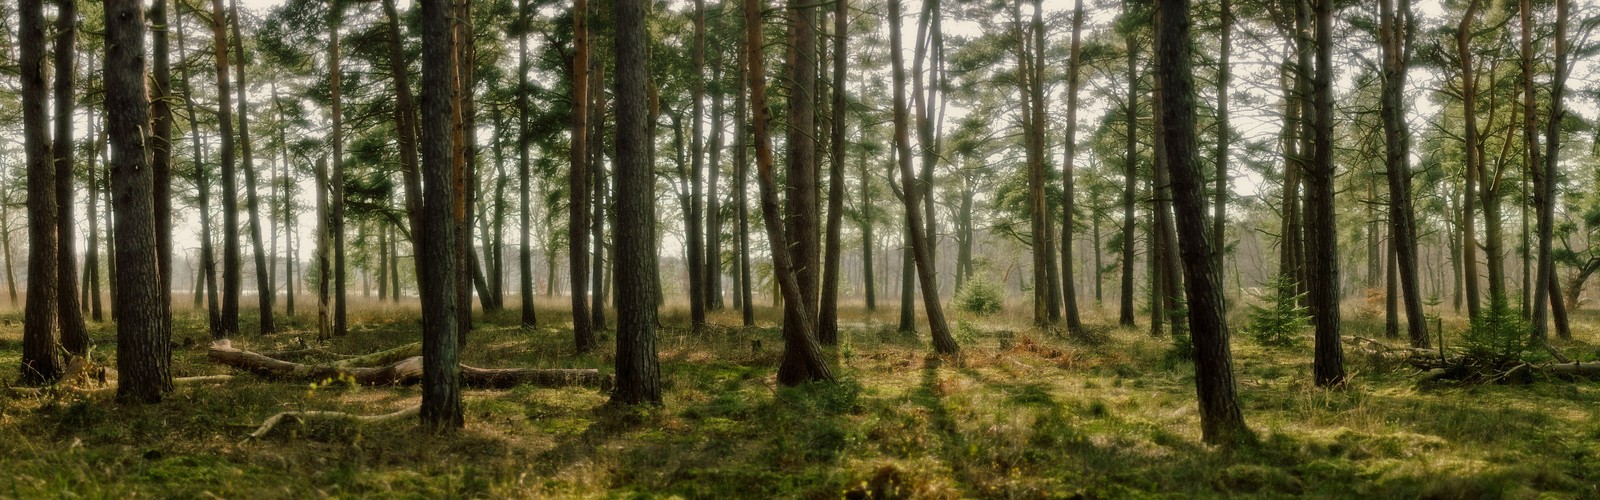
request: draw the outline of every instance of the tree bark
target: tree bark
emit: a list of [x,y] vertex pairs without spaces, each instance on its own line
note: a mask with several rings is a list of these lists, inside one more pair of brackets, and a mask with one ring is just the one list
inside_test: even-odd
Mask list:
[[238,186],[235,153],[235,134],[232,111],[228,57],[229,48],[226,21],[227,17],[221,0],[212,0],[212,11],[211,15],[216,83],[218,91],[218,104],[217,117],[220,129],[221,178],[223,259],[221,327],[221,336],[228,337],[239,333],[238,317],[242,283],[241,254],[238,231]]
[[1062,292],[1065,320],[1069,333],[1082,334],[1083,327],[1078,308],[1075,281],[1074,235],[1076,230],[1074,226],[1075,199],[1074,173],[1077,148],[1076,140],[1078,95],[1080,86],[1081,56],[1081,33],[1084,14],[1083,0],[1075,0],[1073,10],[1072,31],[1067,74],[1067,115],[1064,134],[1063,192],[1063,218],[1061,236]]
[[1314,379],[1318,386],[1334,386],[1342,384],[1345,380],[1340,332],[1340,301],[1337,232],[1334,209],[1335,167],[1333,162],[1332,45],[1332,0],[1314,0],[1316,71],[1313,81],[1313,113],[1309,116],[1313,131],[1312,168],[1307,171],[1307,239],[1310,280],[1309,296],[1315,329]]
[[1476,152],[1479,148],[1480,140],[1476,112],[1477,76],[1475,72],[1470,44],[1474,21],[1481,3],[1479,0],[1470,0],[1455,33],[1455,41],[1460,73],[1463,116],[1465,126],[1464,141],[1466,180],[1462,210],[1462,242],[1461,246],[1466,300],[1470,317],[1478,318],[1481,309],[1477,266],[1477,249],[1476,226],[1473,212],[1478,203],[1477,197],[1481,158]]
[[160,311],[163,304],[157,285],[160,281],[154,220],[154,175],[148,167],[147,133],[150,124],[149,101],[146,85],[143,3],[135,0],[109,0],[104,5],[106,34],[105,75],[107,130],[112,152],[112,201],[118,218],[115,229],[117,272],[115,277],[121,303],[116,312],[117,338],[118,400],[127,403],[159,403],[164,393],[172,391],[170,332]]
[[[760,0],[744,0],[745,44],[746,60],[756,157],[756,163],[762,215],[772,253],[774,277],[786,302],[786,309],[792,309],[799,318],[809,318],[811,313],[790,253],[778,249],[790,248],[783,226],[779,206],[770,133],[768,129],[769,111],[767,104]],[[783,330],[785,349],[777,376],[778,383],[787,387],[814,381],[832,382],[834,377],[815,338],[815,322],[795,321],[792,329],[787,321]]]
[[1157,25],[1158,77],[1163,90],[1161,107],[1165,149],[1172,168],[1172,188],[1178,221],[1177,227],[1187,285],[1188,319],[1193,340],[1203,439],[1209,444],[1227,446],[1253,440],[1253,435],[1244,422],[1235,393],[1220,274],[1215,268],[1213,235],[1207,232],[1203,208],[1204,202],[1195,129],[1195,107],[1188,0],[1163,0],[1158,3]]
[[[27,196],[29,248],[28,279],[21,364],[21,382],[29,384],[51,383],[61,376],[63,369],[62,361],[56,352],[59,328],[59,282],[56,278],[59,270],[58,245],[59,210],[56,196]],[[42,0],[20,0],[18,42],[20,52],[20,71],[24,141],[28,193],[56,193],[56,168],[51,164],[49,119],[46,108],[48,87],[45,72],[45,36]]]
[[[1383,84],[1381,104],[1384,123],[1389,204],[1390,235],[1393,242],[1390,273],[1398,272],[1399,285],[1403,292],[1408,334],[1412,347],[1427,348],[1430,342],[1422,304],[1422,295],[1418,281],[1419,266],[1417,252],[1415,213],[1411,201],[1410,134],[1405,115],[1404,92],[1415,30],[1415,25],[1410,0],[1400,0],[1398,15],[1393,11],[1393,0],[1381,0],[1382,15]],[[1390,285],[1390,296],[1395,291]]]
[[662,404],[662,392],[655,340],[657,316],[654,284],[655,256],[654,174],[649,159],[647,96],[646,91],[649,61],[646,54],[647,34],[643,0],[616,0],[614,4],[615,34],[616,151],[615,162],[616,200],[615,251],[612,257],[616,264],[615,285],[618,300],[616,372],[617,382],[610,401],[622,405]]
[[331,94],[331,131],[329,140],[331,144],[331,168],[329,180],[330,214],[329,228],[332,250],[333,335],[342,337],[348,333],[348,307],[346,294],[347,262],[345,234],[346,217],[345,198],[345,169],[343,159],[343,142],[342,63],[340,26],[344,23],[342,9],[336,0],[329,0],[330,14],[328,20],[328,30],[330,45],[328,53],[329,80]]
[[596,339],[590,324],[588,301],[588,248],[586,236],[589,228],[589,183],[587,143],[589,111],[589,36],[587,24],[588,13],[587,0],[575,0],[572,10],[574,54],[571,63],[572,111],[569,183],[569,224],[568,231],[570,291],[571,295],[573,330],[577,352],[588,352],[596,348]]
[[783,214],[787,244],[771,246],[776,252],[788,249],[799,288],[801,302],[785,295],[784,331],[793,331],[796,338],[802,332],[808,332],[815,341],[819,295],[819,216],[815,137],[815,97],[817,93],[815,5],[807,3],[786,3],[788,34],[786,60],[787,72],[791,81],[786,102],[788,123],[785,144],[788,151],[785,182],[785,204]]
[[[185,91],[185,107],[189,120],[190,142],[201,229],[200,254],[200,266],[203,270],[207,304],[208,330],[214,339],[225,338],[217,285],[216,266],[213,238],[210,196],[210,183],[206,174],[207,169],[199,133],[195,99],[188,66],[181,65],[181,78]],[[176,15],[174,26],[178,33],[179,60],[187,60],[183,20],[185,15]]]
[[58,296],[58,317],[60,324],[60,343],[69,355],[84,355],[88,353],[90,341],[80,305],[78,274],[74,247],[75,221],[73,214],[74,198],[74,164],[73,121],[75,97],[77,34],[77,0],[59,0],[56,24],[54,100],[55,112],[53,155],[53,167],[56,171],[54,193],[59,212],[57,222]]
[[451,9],[448,0],[421,0],[422,44],[421,140],[424,189],[423,209],[419,220],[425,233],[434,237],[418,238],[417,261],[423,316],[423,390],[421,420],[424,430],[446,434],[463,426],[458,363],[458,340],[456,278],[456,228],[453,221],[455,187],[453,154],[455,138],[452,125],[455,103],[451,98],[452,79],[456,76],[454,48],[451,33]]
[[940,305],[932,253],[920,212],[922,191],[916,188],[916,179],[913,172],[909,134],[909,119],[906,107],[905,84],[906,77],[901,52],[900,21],[900,0],[889,0],[889,14],[890,46],[894,85],[893,97],[895,138],[901,184],[904,188],[901,197],[904,203],[911,247],[917,269],[917,278],[921,285],[925,309],[935,350],[938,354],[953,355],[959,353],[959,348],[951,334]]
[[819,341],[825,345],[836,345],[838,341],[838,322],[839,278],[842,254],[841,232],[843,222],[844,190],[844,152],[846,140],[846,76],[848,52],[848,0],[835,0],[833,18],[832,90],[830,107],[829,170],[828,212],[819,318]]
[[[1127,93],[1124,104],[1126,128],[1125,132],[1123,210],[1121,253],[1122,271],[1119,304],[1119,325],[1130,328],[1135,327],[1134,289],[1135,257],[1134,251],[1136,223],[1135,219],[1137,156],[1137,141],[1138,61],[1135,35],[1131,29],[1125,36]],[[1124,2],[1123,17],[1132,16],[1129,4]]]
[[739,239],[738,244],[738,270],[736,289],[743,327],[755,326],[752,273],[751,273],[749,216],[748,211],[748,183],[750,136],[747,126],[751,121],[751,114],[747,109],[746,94],[742,89],[747,87],[749,76],[748,68],[750,51],[744,47],[744,37],[738,37],[738,74],[735,79],[737,83],[734,110],[734,126],[735,144],[734,155],[736,183],[735,198]]
[[530,31],[531,11],[528,0],[519,0],[519,14],[522,24],[518,39],[518,89],[516,95],[516,103],[518,110],[518,163],[520,211],[519,252],[518,256],[520,273],[519,287],[521,324],[525,328],[533,328],[538,322],[533,300],[534,290],[531,242],[532,225],[530,195],[531,173],[528,153],[531,139],[529,94],[531,90],[528,74],[531,68],[528,56],[528,36]]
[[244,171],[247,209],[249,213],[250,235],[254,258],[258,294],[260,334],[269,334],[275,331],[273,312],[274,287],[269,277],[270,269],[262,235],[259,202],[257,177],[249,133],[248,104],[243,42],[243,34],[240,28],[238,0],[230,0],[232,13],[233,47],[236,56],[234,64],[237,75],[237,91],[239,122],[239,137]]

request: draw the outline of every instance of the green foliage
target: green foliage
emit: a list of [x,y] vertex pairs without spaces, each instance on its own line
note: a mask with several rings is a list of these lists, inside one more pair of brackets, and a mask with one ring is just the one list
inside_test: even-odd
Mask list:
[[1256,342],[1264,346],[1283,347],[1293,346],[1300,341],[1300,334],[1309,324],[1309,313],[1302,303],[1303,293],[1296,293],[1296,284],[1289,276],[1280,275],[1263,284],[1272,291],[1265,304],[1249,304],[1248,321],[1244,331]]
[[998,285],[984,278],[974,277],[963,284],[956,294],[955,299],[955,305],[958,310],[980,317],[992,315],[1001,311],[1003,305],[1004,293]]
[[1510,307],[1504,296],[1491,298],[1489,308],[1471,320],[1469,328],[1462,336],[1462,347],[1468,360],[1480,364],[1492,367],[1500,367],[1530,361],[1541,345],[1533,337],[1531,324],[1520,316],[1518,311]]

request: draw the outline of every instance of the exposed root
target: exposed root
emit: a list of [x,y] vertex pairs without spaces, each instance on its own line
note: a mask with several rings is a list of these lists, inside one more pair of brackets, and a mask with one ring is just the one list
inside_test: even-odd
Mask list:
[[279,424],[287,420],[291,420],[303,422],[314,419],[346,419],[361,423],[378,423],[392,421],[420,415],[420,405],[415,405],[391,413],[376,415],[357,415],[344,412],[328,411],[295,411],[281,412],[268,418],[238,444],[242,445],[247,441],[257,440],[265,436]]

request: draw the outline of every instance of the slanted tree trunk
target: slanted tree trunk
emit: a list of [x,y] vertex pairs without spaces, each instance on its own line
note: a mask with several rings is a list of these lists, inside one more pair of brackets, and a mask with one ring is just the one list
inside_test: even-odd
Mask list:
[[1312,168],[1306,172],[1307,188],[1307,239],[1310,280],[1309,297],[1315,330],[1314,378],[1317,386],[1341,385],[1345,380],[1340,332],[1340,301],[1337,232],[1334,209],[1335,167],[1333,162],[1332,45],[1332,0],[1314,0],[1317,69],[1314,79],[1313,113],[1309,116],[1313,130]]
[[221,187],[223,256],[221,336],[228,337],[239,333],[238,317],[242,282],[241,252],[238,231],[238,185],[235,161],[236,142],[233,122],[228,61],[229,46],[226,25],[227,16],[221,0],[212,0],[212,11],[211,15],[214,59],[218,100],[217,117],[220,129]]
[[[760,190],[761,210],[772,252],[774,277],[785,299],[786,309],[794,311],[799,318],[809,318],[811,313],[790,253],[778,249],[789,248],[779,208],[770,133],[768,127],[770,112],[767,105],[760,0],[744,0],[745,44],[749,89],[756,157],[757,179]],[[814,381],[834,381],[833,375],[816,340],[814,322],[797,320],[792,327],[787,321],[783,330],[785,349],[777,376],[778,383],[787,387]]]
[[421,420],[424,430],[436,433],[449,433],[463,426],[458,364],[457,265],[455,225],[453,219],[455,189],[453,152],[454,148],[452,81],[456,75],[454,47],[451,32],[451,9],[448,0],[421,0],[422,48],[421,136],[424,195],[421,214],[415,219],[422,223],[421,232],[434,237],[417,238],[417,264],[423,315],[423,387]]
[[[28,196],[29,263],[21,364],[21,382],[28,384],[42,384],[54,381],[62,375],[63,365],[56,351],[59,327],[59,294],[57,237],[59,211],[56,196]],[[28,193],[56,193],[56,170],[50,157],[49,119],[46,108],[48,90],[45,72],[45,38],[42,0],[20,0],[19,5],[19,32],[21,96]]]
[[920,198],[924,193],[915,186],[916,179],[913,172],[909,133],[909,114],[906,108],[905,83],[906,77],[901,52],[900,21],[900,0],[889,0],[890,47],[894,85],[893,95],[895,139],[901,184],[904,188],[901,197],[904,203],[911,248],[914,257],[931,334],[936,352],[940,354],[952,355],[959,352],[959,348],[952,336],[943,314],[938,291],[930,242],[926,237],[920,210],[923,206]]
[[574,50],[571,64],[572,112],[569,182],[569,220],[568,233],[570,290],[572,301],[572,322],[577,352],[587,352],[596,348],[596,339],[590,324],[588,301],[588,248],[586,236],[589,228],[589,184],[587,142],[589,111],[589,36],[587,24],[588,13],[587,0],[574,0],[572,11],[574,36],[573,42]]
[[117,338],[118,400],[127,403],[158,403],[164,393],[172,391],[170,333],[161,312],[162,301],[156,284],[160,283],[154,222],[154,176],[148,167],[147,136],[150,120],[146,81],[143,4],[133,0],[112,0],[105,3],[106,50],[105,55],[105,101],[108,123],[107,129],[113,154],[112,167],[113,202],[117,216],[115,230],[117,271],[115,287],[122,289],[118,296],[123,302],[117,309]]
[[[1535,189],[1534,204],[1537,212],[1538,240],[1538,268],[1535,281],[1532,320],[1535,338],[1548,339],[1547,308],[1554,313],[1558,336],[1564,339],[1572,338],[1566,323],[1566,304],[1561,301],[1555,274],[1555,263],[1552,253],[1556,176],[1560,146],[1561,123],[1565,114],[1562,103],[1569,71],[1568,61],[1567,30],[1569,2],[1562,0],[1556,0],[1556,19],[1554,49],[1556,59],[1550,97],[1550,110],[1547,120],[1545,155],[1541,159],[1537,151],[1530,35],[1531,29],[1531,9],[1528,0],[1520,3],[1522,28],[1522,62],[1525,115],[1525,146],[1530,152],[1530,162]],[[1575,298],[1581,291],[1581,280],[1571,286],[1570,294]]]
[[55,130],[52,167],[56,169],[54,193],[59,212],[57,223],[58,295],[58,317],[60,325],[60,343],[69,355],[83,356],[88,353],[90,343],[80,304],[78,276],[74,246],[75,220],[73,216],[74,196],[74,169],[73,119],[75,98],[77,27],[77,0],[59,0],[56,24],[54,100],[55,112]]
[[261,335],[275,332],[273,312],[274,287],[269,277],[269,266],[262,236],[257,177],[249,131],[248,102],[243,43],[243,34],[239,26],[239,15],[238,0],[230,0],[232,13],[233,47],[236,56],[234,64],[237,77],[237,91],[239,122],[239,138],[242,155],[251,243],[254,256],[259,309],[259,326]]
[[836,0],[834,11],[832,73],[832,90],[830,107],[829,172],[828,212],[819,318],[819,341],[825,345],[836,345],[838,341],[838,321],[839,281],[842,253],[841,235],[845,192],[844,158],[846,123],[846,76],[848,52],[848,0]]
[[[191,83],[190,72],[187,65],[181,65],[181,78],[185,93],[185,109],[189,119],[190,142],[201,229],[199,266],[203,269],[203,281],[206,286],[208,325],[208,330],[214,339],[220,339],[225,337],[217,287],[216,265],[213,238],[210,196],[211,187],[207,175],[207,167],[198,130],[198,122],[194,97],[194,87]],[[184,15],[176,15],[174,26],[178,34],[179,60],[187,60],[184,31]],[[110,263],[114,265],[114,259],[109,259]]]
[[1195,128],[1195,107],[1188,0],[1165,0],[1158,3],[1157,24],[1158,75],[1164,101],[1158,108],[1163,115],[1166,154],[1171,163],[1174,201],[1185,276],[1190,329],[1193,340],[1203,439],[1210,444],[1227,446],[1253,440],[1253,435],[1244,423],[1235,393],[1220,273],[1214,267],[1214,242],[1205,225],[1203,190]]
[[1381,27],[1383,57],[1383,91],[1381,102],[1387,151],[1386,159],[1389,194],[1389,216],[1392,245],[1389,270],[1391,275],[1389,294],[1393,296],[1396,277],[1403,292],[1408,335],[1413,348],[1428,348],[1430,343],[1422,303],[1422,293],[1418,283],[1417,232],[1411,200],[1410,137],[1409,126],[1405,118],[1404,90],[1415,33],[1415,21],[1410,0],[1399,0],[1399,14],[1393,11],[1393,0],[1381,0]]
[[647,37],[643,0],[618,0],[614,2],[616,71],[614,76],[616,100],[615,210],[617,217],[614,259],[616,264],[615,287],[618,297],[616,373],[617,382],[610,401],[627,405],[647,404],[660,405],[663,400],[655,341],[657,315],[654,284],[655,256],[654,173],[649,161],[647,97],[646,90],[649,61],[646,54]]
[[388,28],[387,49],[390,60],[390,74],[395,100],[395,125],[409,219],[415,233],[421,226],[419,217],[422,209],[421,173],[418,165],[416,107],[410,84],[409,61],[404,55],[399,15],[394,0],[383,0],[382,4]]

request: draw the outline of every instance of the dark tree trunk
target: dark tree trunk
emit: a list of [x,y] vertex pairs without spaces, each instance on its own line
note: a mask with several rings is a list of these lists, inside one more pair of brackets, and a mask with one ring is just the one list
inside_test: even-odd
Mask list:
[[[204,275],[203,281],[206,286],[208,329],[214,340],[225,337],[217,287],[216,265],[213,238],[210,196],[210,182],[206,176],[207,169],[199,133],[194,90],[187,65],[182,65],[181,77],[185,93],[185,107],[189,120],[190,143],[201,229],[200,256],[200,266]],[[187,60],[183,22],[185,15],[176,15],[174,26],[178,34],[179,60]]]
[[45,72],[45,36],[42,0],[21,0],[19,7],[20,76],[28,193],[51,194],[27,197],[29,245],[29,263],[21,367],[21,382],[32,384],[51,383],[62,375],[62,362],[56,351],[59,307],[57,235],[59,211],[56,196],[56,168],[51,164],[49,121],[46,107],[48,90]]
[[150,138],[151,168],[153,177],[154,223],[157,252],[157,265],[160,277],[159,310],[165,330],[169,335],[172,322],[172,270],[173,248],[171,167],[173,123],[172,100],[176,98],[171,89],[172,82],[168,25],[168,0],[155,0],[150,10],[153,66],[150,107],[152,125]]
[[328,166],[326,158],[322,158],[315,164],[316,214],[316,241],[315,254],[316,262],[318,337],[318,341],[327,341],[333,334],[331,303],[331,284],[330,233],[331,219],[328,199],[330,194]]
[[[900,308],[898,331],[915,333],[915,307],[914,302],[915,298],[914,277],[915,272],[913,251],[910,245],[910,233],[908,229],[902,241],[901,262],[901,271],[899,277],[901,287]],[[898,154],[891,167],[898,164]]]
[[1335,172],[1332,147],[1333,124],[1332,81],[1332,0],[1314,0],[1316,63],[1317,68],[1314,79],[1313,112],[1309,117],[1313,131],[1312,168],[1307,171],[1307,242],[1310,279],[1308,285],[1315,332],[1314,378],[1317,386],[1334,386],[1342,384],[1345,380],[1340,333],[1340,301],[1337,235],[1334,208]]
[[816,333],[816,315],[819,296],[819,216],[815,137],[815,97],[817,93],[815,5],[806,3],[791,3],[786,5],[789,43],[786,54],[787,73],[792,81],[786,101],[788,122],[786,129],[787,166],[785,181],[785,206],[782,212],[788,244],[771,246],[776,251],[787,248],[799,288],[801,301],[785,295],[784,331],[797,338],[801,332]]
[[238,0],[231,0],[234,60],[235,70],[237,74],[237,91],[239,122],[239,138],[243,160],[242,166],[245,176],[246,202],[250,225],[250,235],[254,259],[259,306],[259,326],[261,335],[275,332],[272,301],[274,297],[274,286],[268,277],[270,273],[266,250],[262,236],[257,177],[249,132],[248,103],[242,31],[239,26]]
[[[1540,207],[1540,217],[1545,221],[1540,230],[1541,255],[1547,255],[1553,227],[1553,208],[1555,201],[1555,187],[1560,145],[1561,124],[1566,114],[1563,102],[1566,84],[1570,71],[1568,60],[1570,49],[1567,38],[1570,4],[1569,0],[1556,0],[1557,16],[1555,30],[1555,72],[1550,99],[1551,108],[1546,125],[1546,135],[1542,190],[1544,203]],[[1568,320],[1566,305],[1555,298],[1561,296],[1553,259],[1545,259],[1550,261],[1542,273],[1547,277],[1552,317],[1559,338],[1571,340],[1572,336]],[[1580,293],[1577,285],[1573,293]]]
[[221,334],[224,338],[239,334],[238,316],[242,282],[241,252],[238,231],[238,191],[237,170],[235,166],[235,134],[233,122],[228,61],[228,37],[226,27],[226,14],[221,0],[212,0],[212,10],[211,14],[214,58],[218,99],[217,117],[220,128],[221,186],[223,257]]
[[828,219],[827,223],[819,319],[819,341],[825,345],[836,345],[838,341],[838,324],[839,278],[842,254],[841,236],[845,191],[844,158],[846,123],[846,75],[848,52],[848,0],[835,0],[834,23],[833,29],[832,86],[830,111]]
[[[757,181],[760,188],[761,211],[771,249],[790,248],[783,226],[774,171],[774,161],[768,122],[770,112],[767,105],[760,0],[744,0],[745,42],[748,81],[756,157]],[[778,383],[787,387],[814,381],[834,381],[833,376],[815,336],[815,323],[810,321],[795,321],[792,329],[787,321],[783,332],[785,348],[777,376]],[[772,251],[774,275],[786,303],[786,310],[793,310],[798,318],[809,318],[811,313],[790,252]]]
[[[1220,0],[1220,47],[1216,66],[1217,72],[1217,142],[1214,155],[1216,182],[1212,207],[1212,233],[1214,267],[1218,275],[1219,284],[1226,281],[1223,261],[1227,246],[1226,229],[1226,209],[1230,194],[1228,169],[1230,148],[1233,138],[1229,123],[1229,87],[1231,80],[1230,58],[1232,49],[1232,36],[1234,23],[1231,0]],[[1225,293],[1223,293],[1224,305],[1224,315],[1227,310]]]
[[734,107],[734,132],[735,140],[734,159],[736,173],[735,198],[739,239],[738,244],[738,272],[736,289],[743,327],[755,326],[752,274],[750,268],[750,239],[748,205],[748,184],[750,133],[747,129],[751,114],[747,109],[746,92],[740,89],[747,88],[750,51],[743,47],[744,42],[741,36],[738,60],[739,73],[735,79],[738,83]]
[[[1135,34],[1130,30],[1125,36],[1127,93],[1124,104],[1126,128],[1125,133],[1123,206],[1121,253],[1122,270],[1119,303],[1119,324],[1124,327],[1135,327],[1134,288],[1135,258],[1134,248],[1136,224],[1135,217],[1137,157],[1137,141],[1138,61]],[[1130,16],[1129,6],[1125,2],[1123,16]]]
[[404,54],[399,16],[394,0],[383,0],[382,4],[388,27],[387,50],[390,61],[390,75],[395,96],[395,125],[407,205],[407,213],[414,233],[421,227],[420,218],[423,197],[418,159],[416,107],[410,85],[409,61]]
[[1157,25],[1158,69],[1163,102],[1158,108],[1163,115],[1164,146],[1172,168],[1172,188],[1178,221],[1177,225],[1187,286],[1188,318],[1193,340],[1203,439],[1210,444],[1226,446],[1254,439],[1244,422],[1235,393],[1220,273],[1214,267],[1213,248],[1215,244],[1205,225],[1203,188],[1195,128],[1195,108],[1188,0],[1163,0],[1158,3]]
[[722,88],[724,61],[719,50],[717,62],[712,65],[712,78],[718,87],[712,98],[711,119],[712,134],[708,159],[706,201],[706,218],[704,246],[705,251],[703,284],[706,291],[705,306],[709,311],[718,311],[724,308],[722,280],[722,204],[719,182],[722,175],[721,154],[724,147],[724,100],[725,92]]
[[1078,308],[1073,267],[1077,264],[1074,255],[1074,171],[1075,167],[1078,95],[1080,83],[1080,60],[1082,23],[1084,15],[1083,0],[1076,0],[1073,8],[1072,33],[1067,74],[1067,115],[1064,134],[1063,197],[1063,218],[1061,234],[1062,290],[1065,319],[1068,331],[1075,334],[1083,332],[1083,327]]
[[160,283],[154,220],[154,177],[148,166],[146,135],[150,125],[149,102],[146,85],[143,3],[132,0],[113,0],[105,2],[106,51],[105,56],[105,103],[108,121],[107,131],[113,153],[112,166],[113,203],[117,216],[115,230],[117,270],[116,283],[122,303],[117,309],[117,400],[127,403],[159,403],[164,393],[172,390],[170,334],[160,310],[163,304],[156,284]]
[[1476,113],[1477,76],[1474,71],[1470,42],[1475,18],[1481,2],[1477,0],[1470,0],[1454,36],[1459,66],[1463,113],[1465,127],[1464,140],[1466,180],[1463,203],[1460,208],[1462,212],[1462,239],[1461,248],[1466,299],[1469,316],[1475,318],[1480,315],[1480,298],[1477,265],[1477,243],[1475,223],[1473,212],[1478,203],[1477,196],[1481,157],[1476,152],[1481,148]]
[[590,324],[588,301],[588,248],[586,235],[589,229],[589,184],[587,142],[589,123],[589,44],[587,0],[574,0],[573,12],[574,50],[571,70],[572,112],[569,183],[569,225],[568,230],[570,291],[572,303],[572,320],[577,352],[588,352],[596,348],[596,339]]
[[537,316],[533,301],[534,290],[531,245],[531,216],[532,206],[530,202],[531,174],[528,152],[531,140],[529,95],[531,89],[528,74],[531,68],[528,56],[528,35],[532,28],[526,24],[531,20],[531,10],[528,0],[519,0],[519,15],[523,23],[523,31],[518,34],[518,88],[516,96],[516,104],[518,108],[518,154],[520,237],[518,258],[520,273],[519,291],[520,297],[521,323],[524,328],[531,328],[537,325]]
[[345,206],[345,171],[343,157],[342,57],[340,27],[343,22],[342,10],[335,0],[330,0],[330,14],[328,20],[328,31],[330,42],[328,54],[330,97],[331,132],[329,140],[331,144],[331,169],[328,180],[329,184],[330,211],[328,228],[332,252],[333,336],[344,336],[348,331],[348,309],[346,293],[347,267],[345,236],[346,211]]
[[452,80],[456,75],[449,0],[421,0],[422,36],[422,167],[426,191],[421,214],[416,219],[423,223],[421,230],[432,237],[417,239],[417,264],[423,315],[423,396],[421,422],[425,430],[438,433],[452,432],[463,426],[458,365],[458,343],[455,236],[453,218],[455,189],[453,152],[454,148]]
[[613,257],[617,267],[615,286],[618,296],[616,384],[611,401],[622,405],[662,404],[662,392],[655,340],[657,314],[653,276],[655,272],[654,174],[649,162],[647,97],[646,90],[649,62],[646,55],[647,38],[643,0],[616,0],[614,4],[616,64],[615,81],[617,127],[615,169],[617,223],[614,227],[616,248]]
[[[295,266],[298,253],[295,246],[295,224],[296,216],[293,206],[294,169],[289,166],[288,147],[286,136],[286,124],[280,123],[279,130],[280,160],[284,165],[284,175],[281,189],[283,193],[282,206],[282,215],[284,222],[285,244],[285,313],[294,323],[296,288],[299,278],[295,271]],[[276,82],[272,82],[273,102],[281,123],[283,117],[282,104],[276,88]]]
[[1419,264],[1417,256],[1416,226],[1411,198],[1410,139],[1409,127],[1405,119],[1404,90],[1415,31],[1415,22],[1410,0],[1400,0],[1398,16],[1393,10],[1392,0],[1381,0],[1384,67],[1382,104],[1387,150],[1386,158],[1389,193],[1389,209],[1390,233],[1393,241],[1389,268],[1391,276],[1389,294],[1394,295],[1394,282],[1398,281],[1403,292],[1408,334],[1412,347],[1425,348],[1430,344],[1422,303],[1422,295],[1418,282]]
[[901,52],[900,21],[900,0],[889,0],[890,47],[894,85],[893,95],[895,139],[901,183],[904,188],[901,197],[904,203],[911,250],[913,254],[935,351],[940,354],[952,355],[959,353],[959,347],[953,338],[943,315],[938,292],[930,241],[926,237],[922,218],[920,198],[924,193],[916,187],[912,164],[909,134],[909,119],[906,107],[905,84],[906,77]]
[[75,69],[77,29],[77,0],[59,0],[56,24],[54,100],[55,112],[55,132],[53,148],[53,167],[56,171],[54,193],[59,212],[57,222],[58,296],[58,317],[60,325],[60,343],[69,355],[83,356],[88,353],[90,343],[80,304],[78,276],[74,246],[75,220],[73,216],[74,196],[74,169],[73,118],[75,98]]
[[1392,339],[1399,337],[1399,295],[1397,270],[1398,252],[1398,241],[1391,225],[1386,244],[1383,245],[1386,265],[1385,280],[1385,337]]
[[687,242],[686,257],[688,266],[689,296],[692,328],[699,328],[705,324],[708,292],[705,288],[707,271],[705,264],[703,216],[703,184],[701,176],[704,163],[704,132],[703,128],[705,75],[705,25],[704,0],[694,0],[694,26],[692,54],[692,67],[695,71],[690,79],[692,105],[690,153],[688,176],[688,202],[686,208],[686,226],[684,236]]
[[[91,106],[89,113],[89,142],[87,165],[87,180],[88,202],[87,209],[89,229],[84,267],[84,277],[87,284],[83,292],[88,297],[85,301],[93,321],[100,323],[104,321],[102,302],[100,245],[99,212],[98,208],[100,193],[96,160],[99,156],[100,145],[104,137],[103,127],[97,127],[98,121]],[[7,265],[8,285],[12,294],[12,304],[16,303],[14,278],[9,260],[11,251],[9,243],[10,235],[9,226],[4,235],[8,261]]]

